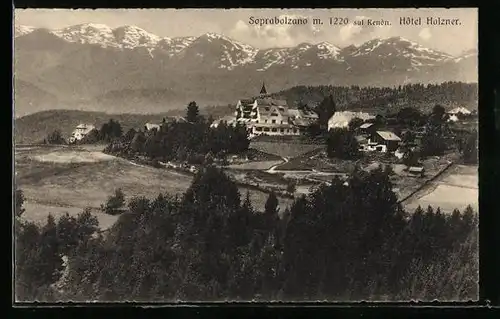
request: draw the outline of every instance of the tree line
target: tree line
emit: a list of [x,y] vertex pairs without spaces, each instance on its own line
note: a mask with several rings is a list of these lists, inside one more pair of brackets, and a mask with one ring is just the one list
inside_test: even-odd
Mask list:
[[312,106],[319,104],[325,96],[333,96],[340,109],[368,109],[378,107],[384,107],[389,108],[400,104],[413,105],[428,105],[457,103],[469,105],[477,105],[478,95],[478,88],[477,83],[469,83],[455,82],[451,81],[438,84],[408,84],[396,87],[374,87],[344,86],[323,85],[319,86],[297,86],[290,89],[273,94],[270,96],[284,98],[290,102],[301,104],[306,104]]
[[22,191],[16,193],[16,294],[20,300],[134,300],[138,301],[307,300],[439,299],[463,299],[475,297],[477,292],[477,216],[471,207],[445,215],[439,208],[416,209],[411,215],[399,205],[387,171],[380,169],[371,172],[355,171],[347,182],[336,179],[307,196],[298,197],[289,208],[280,212],[276,195],[270,194],[262,213],[254,209],[247,194],[240,194],[235,183],[220,169],[207,164],[195,177],[189,189],[181,196],[159,195],[155,198],[134,197],[129,200],[125,211],[107,233],[96,235],[97,223],[87,210],[75,218],[65,215],[56,222],[50,215],[46,225],[38,226],[22,219]]
[[120,154],[124,156],[139,155],[145,156],[152,160],[169,160],[186,161],[193,164],[201,164],[209,157],[221,158],[228,154],[238,154],[247,150],[250,142],[247,129],[243,124],[229,125],[224,122],[220,123],[216,127],[212,127],[213,120],[200,115],[196,102],[191,102],[188,106],[186,112],[186,121],[163,122],[159,129],[143,130],[138,131],[131,129],[121,138],[115,139],[106,147],[106,151],[115,154]]
[[[111,118],[109,121],[101,125],[101,129],[93,129],[84,136],[81,140],[75,141],[76,144],[93,144],[102,142],[107,143],[117,139],[121,138],[123,134],[123,130],[121,124],[117,121]],[[68,140],[65,138],[60,130],[56,129],[47,135],[43,142],[45,144],[49,144],[58,145],[67,144]]]

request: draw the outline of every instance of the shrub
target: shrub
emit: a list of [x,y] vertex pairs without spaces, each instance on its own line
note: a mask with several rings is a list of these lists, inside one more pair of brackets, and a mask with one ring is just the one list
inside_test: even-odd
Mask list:
[[124,207],[125,203],[125,196],[122,190],[120,189],[115,190],[115,191],[114,195],[108,197],[108,198],[105,204],[101,206],[101,210],[106,213],[109,214],[114,215],[121,212],[121,209]]

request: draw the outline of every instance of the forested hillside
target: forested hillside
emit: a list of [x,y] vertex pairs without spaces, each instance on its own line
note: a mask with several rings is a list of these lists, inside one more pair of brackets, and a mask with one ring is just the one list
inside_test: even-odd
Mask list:
[[[286,99],[290,106],[298,106],[305,104],[314,107],[331,94],[338,110],[363,110],[375,114],[397,113],[401,108],[408,107],[417,108],[428,114],[437,103],[449,110],[460,105],[471,110],[477,110],[478,100],[478,85],[458,82],[448,82],[437,85],[428,85],[414,84],[391,88],[365,87],[353,86],[349,87],[341,86],[296,86],[284,91],[270,94],[270,96]],[[185,107],[156,114],[110,114],[102,112],[93,112],[70,110],[59,110],[45,111],[33,114],[16,119],[15,128],[15,137],[16,143],[32,143],[38,141],[57,128],[65,136],[69,135],[76,125],[83,123],[93,124],[99,126],[112,118],[120,122],[125,130],[142,127],[146,122],[158,123],[166,116],[185,116]],[[200,106],[200,113],[215,119],[228,115],[234,114],[234,107],[236,100],[232,105],[216,106]]]
[[311,106],[319,104],[325,96],[333,95],[332,96],[338,108],[342,110],[361,110],[368,111],[372,113],[393,113],[404,107],[415,107],[424,112],[429,112],[437,104],[443,105],[447,110],[457,106],[463,106],[471,110],[477,110],[478,100],[478,87],[476,83],[471,84],[459,82],[446,82],[441,84],[433,85],[411,84],[394,87],[365,87],[353,86],[349,87],[341,86],[297,86],[290,89],[271,94],[275,97],[285,98],[290,105],[294,105],[307,104]]

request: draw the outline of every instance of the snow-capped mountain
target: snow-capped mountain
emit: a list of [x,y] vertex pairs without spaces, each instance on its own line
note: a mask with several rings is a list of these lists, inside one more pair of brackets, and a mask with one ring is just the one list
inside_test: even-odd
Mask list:
[[424,47],[419,44],[401,37],[390,37],[383,39],[374,39],[367,42],[357,48],[351,55],[355,57],[357,56],[376,55],[381,57],[385,55],[391,56],[392,55],[401,55],[410,58],[412,62],[421,60],[433,62],[436,61],[444,61],[453,57],[448,54]]
[[[373,39],[355,48],[350,48],[345,56],[346,60],[352,65],[362,65],[361,73],[365,71],[366,67],[376,69],[381,69],[392,72],[399,70],[402,71],[416,71],[430,67],[437,66],[451,60],[453,58],[451,55],[424,47],[417,43],[401,37],[391,37],[383,39]],[[374,65],[370,67],[370,62]]]
[[194,67],[212,68],[231,70],[239,66],[243,66],[253,62],[258,50],[252,46],[241,43],[219,34],[211,33],[207,33],[195,39],[179,53],[178,59],[185,62],[187,66]]
[[461,54],[453,59],[454,61],[455,62],[459,62],[468,59],[477,59],[477,55],[478,53],[476,49],[471,49],[465,51]]
[[[100,24],[81,24],[52,31],[54,34],[67,41],[83,44],[96,44],[105,48],[108,47],[112,47],[126,49],[133,49],[138,47],[155,48],[162,39],[160,37],[135,26],[124,26],[113,29],[106,25]],[[165,39],[168,41],[171,39]]]
[[16,26],[15,26],[14,32],[15,36],[16,37],[31,33],[33,31],[36,29],[35,27],[20,25]]
[[[184,104],[192,100],[209,103],[229,103],[242,96],[252,95],[264,80],[277,91],[296,85],[318,85],[322,84],[351,85],[392,86],[410,82],[477,81],[477,51],[472,50],[455,57],[448,54],[427,48],[415,42],[399,37],[371,40],[358,46],[338,47],[328,42],[300,44],[294,47],[259,49],[219,34],[208,33],[195,37],[161,37],[135,26],[125,26],[114,28],[100,24],[81,24],[57,30],[40,29],[24,26],[15,26],[15,72],[17,78],[25,82],[23,95],[34,87],[67,103],[77,100],[89,101],[102,96],[111,97],[116,107],[122,103],[139,103],[152,89],[160,101]],[[43,96],[39,91],[35,96]]]

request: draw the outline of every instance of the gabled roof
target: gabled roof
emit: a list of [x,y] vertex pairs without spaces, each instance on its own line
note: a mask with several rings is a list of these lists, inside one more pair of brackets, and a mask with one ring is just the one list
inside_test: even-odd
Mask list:
[[335,112],[330,118],[328,122],[330,126],[346,126],[348,122],[354,118],[359,118],[363,120],[367,120],[375,118],[376,117],[368,113],[363,112],[341,111],[339,112]]
[[299,118],[293,118],[295,119],[291,120],[291,123],[297,126],[308,126],[312,124],[313,122],[313,121],[309,119]]
[[269,116],[273,113],[277,113],[283,117],[288,117],[288,107],[284,106],[280,106],[272,105],[271,106],[267,105],[260,105],[257,107],[261,117],[264,116]]
[[303,113],[298,109],[294,109],[290,108],[289,110],[288,108],[288,115],[292,117],[296,117],[297,118],[302,117]]
[[85,129],[94,128],[94,125],[86,124],[80,124],[75,128],[80,129]]
[[401,141],[401,138],[397,136],[397,135],[392,132],[388,131],[377,131],[376,133],[385,140],[390,141]]
[[280,100],[269,98],[258,98],[257,101],[258,105],[267,106],[287,106],[287,101],[285,100]]
[[365,129],[370,127],[374,124],[372,123],[365,123],[360,126],[361,129]]

